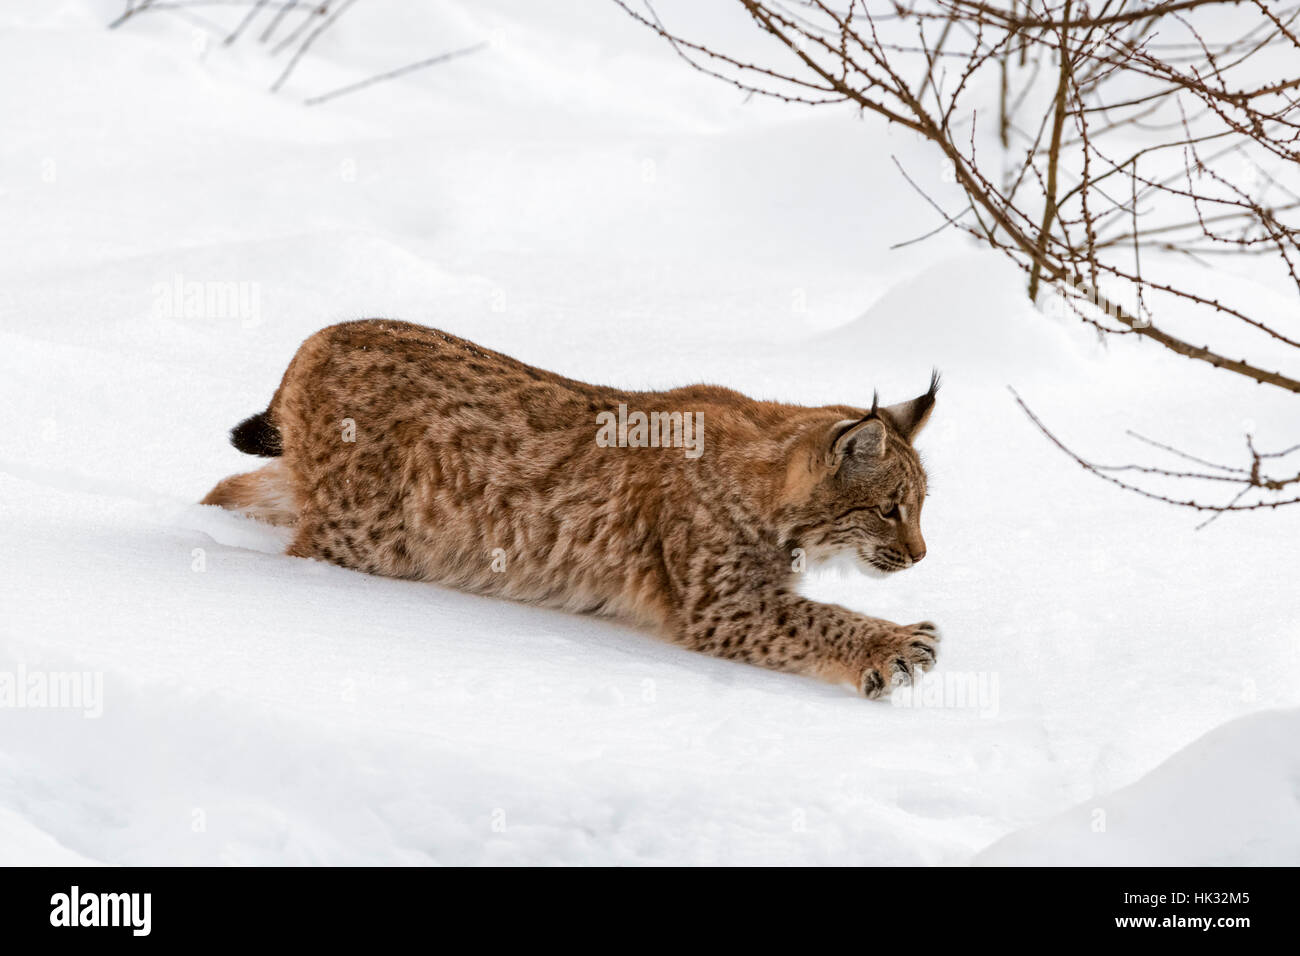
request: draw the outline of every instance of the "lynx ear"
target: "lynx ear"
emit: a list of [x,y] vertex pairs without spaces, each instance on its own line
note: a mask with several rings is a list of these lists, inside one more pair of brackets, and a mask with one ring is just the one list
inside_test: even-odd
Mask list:
[[847,457],[878,457],[884,454],[886,443],[885,427],[883,422],[873,413],[860,420],[847,419],[836,423],[831,430],[831,439],[826,450],[826,465],[833,470],[837,470]]
[[939,373],[934,369],[928,391],[915,399],[880,409],[880,414],[886,418],[898,433],[910,443],[926,423],[934,407],[940,380]]

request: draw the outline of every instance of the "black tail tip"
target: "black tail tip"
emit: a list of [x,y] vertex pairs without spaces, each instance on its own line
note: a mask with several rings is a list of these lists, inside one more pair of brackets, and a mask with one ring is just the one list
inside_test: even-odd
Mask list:
[[244,453],[267,457],[279,457],[282,453],[282,445],[280,432],[272,422],[267,412],[262,412],[252,416],[233,428],[230,434],[231,441],[235,448]]

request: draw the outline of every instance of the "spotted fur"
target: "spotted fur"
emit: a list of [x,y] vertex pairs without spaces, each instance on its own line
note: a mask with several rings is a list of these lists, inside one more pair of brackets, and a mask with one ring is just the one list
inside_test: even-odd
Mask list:
[[[660,392],[632,392],[569,380],[436,330],[390,320],[365,320],[324,328],[300,346],[267,410],[236,427],[236,446],[275,459],[261,470],[224,479],[203,501],[294,528],[289,553],[375,574],[430,581],[474,592],[631,620],[702,653],[853,685],[872,698],[935,663],[939,633],[928,621],[906,627],[805,598],[797,592],[798,572],[809,562],[847,554],[869,573],[888,573],[908,567],[926,555],[920,523],[927,478],[912,443],[934,407],[937,377],[922,397],[886,408],[806,407],[754,400],[726,388],[700,385]],[[597,442],[597,416],[621,404],[647,412],[693,412],[703,423],[702,455],[693,459],[674,447],[604,447]]]

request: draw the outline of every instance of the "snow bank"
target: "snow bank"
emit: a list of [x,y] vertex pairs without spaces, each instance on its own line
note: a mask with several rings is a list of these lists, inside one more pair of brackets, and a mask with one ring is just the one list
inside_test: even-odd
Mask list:
[[1259,713],[1223,724],[1173,756],[1134,784],[1091,800],[1044,823],[1011,834],[978,855],[975,862],[982,865],[1187,866],[1294,866],[1300,858],[1300,710]]

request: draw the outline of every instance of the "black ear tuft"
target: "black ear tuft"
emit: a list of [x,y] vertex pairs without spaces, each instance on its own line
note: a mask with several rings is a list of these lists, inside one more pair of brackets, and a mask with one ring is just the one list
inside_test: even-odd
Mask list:
[[940,377],[937,369],[933,369],[929,388],[926,392],[914,399],[880,409],[880,415],[889,421],[900,435],[909,442],[913,441],[928,419],[934,407],[940,382]]

